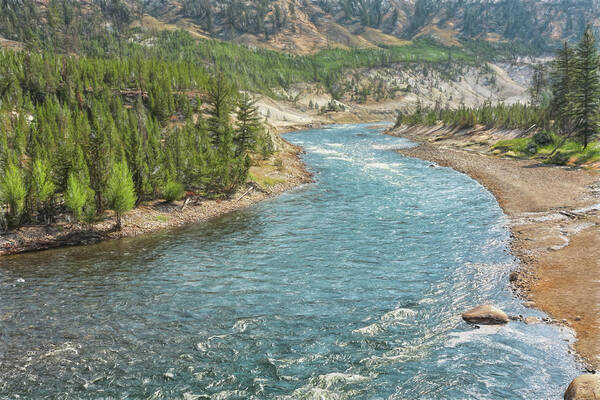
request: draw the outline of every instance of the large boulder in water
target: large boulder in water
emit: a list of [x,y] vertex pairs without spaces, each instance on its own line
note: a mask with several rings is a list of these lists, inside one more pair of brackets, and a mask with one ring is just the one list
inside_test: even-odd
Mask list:
[[481,305],[466,312],[462,314],[462,318],[469,323],[485,325],[495,325],[508,323],[509,319],[506,313],[499,309],[491,305]]
[[564,395],[564,400],[595,400],[600,399],[600,375],[590,374],[584,374],[574,379],[568,387]]

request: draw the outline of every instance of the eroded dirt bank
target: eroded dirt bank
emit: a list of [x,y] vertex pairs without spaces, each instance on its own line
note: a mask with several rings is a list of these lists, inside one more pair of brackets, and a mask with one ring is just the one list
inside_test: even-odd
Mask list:
[[498,139],[502,139],[514,134],[510,132],[453,131],[443,128],[415,128],[403,127],[389,133],[408,138],[421,143],[418,147],[400,151],[405,155],[431,161],[439,165],[450,167],[474,178],[493,193],[510,220],[510,226],[513,236],[512,246],[513,254],[523,262],[521,270],[511,276],[515,289],[529,301],[528,305],[541,309],[557,321],[573,328],[577,336],[576,350],[591,369],[600,369],[600,173],[581,169],[545,165],[537,160],[519,160],[495,157],[489,153],[490,146]]
[[210,219],[251,205],[284,192],[312,180],[311,174],[307,171],[299,157],[300,148],[283,141],[283,149],[273,158],[252,167],[249,174],[258,182],[250,182],[242,187],[237,193],[227,200],[211,200],[190,196],[185,199],[171,204],[158,201],[146,202],[126,214],[123,221],[123,230],[114,231],[115,220],[108,211],[99,222],[90,227],[69,223],[65,221],[49,225],[24,226],[16,230],[0,235],[0,256],[67,246],[90,244],[105,240],[136,236],[142,234],[184,225]]

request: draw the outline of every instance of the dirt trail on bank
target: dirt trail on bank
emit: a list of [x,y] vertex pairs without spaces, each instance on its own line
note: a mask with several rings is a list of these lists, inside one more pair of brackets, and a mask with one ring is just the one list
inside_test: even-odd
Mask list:
[[[423,133],[404,130],[394,134],[425,143],[415,148],[400,151],[405,155],[431,161],[467,174],[478,181],[492,192],[505,212],[510,218],[510,227],[514,238],[512,242],[513,254],[522,260],[522,270],[511,276],[515,289],[530,301],[530,305],[546,312],[557,321],[573,328],[577,336],[576,349],[591,369],[600,369],[600,201],[599,190],[600,174],[579,169],[548,166],[536,161],[498,158],[479,151],[465,150],[456,145],[456,136],[451,139],[423,137]],[[466,135],[462,143],[466,145],[469,139]]]

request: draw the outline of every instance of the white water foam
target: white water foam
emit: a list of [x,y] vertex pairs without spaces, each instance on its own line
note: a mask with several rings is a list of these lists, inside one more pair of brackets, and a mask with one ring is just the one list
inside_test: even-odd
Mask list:
[[406,308],[398,308],[384,314],[384,315],[380,317],[379,322],[374,323],[362,328],[351,331],[354,333],[369,336],[374,336],[383,333],[388,327],[397,325],[401,324],[401,321],[414,317],[418,314],[416,311]]
[[355,161],[354,160],[350,158],[343,155],[338,155],[340,156],[326,157],[326,159],[331,160],[335,160],[349,162],[351,163]]
[[460,344],[469,342],[474,341],[480,340],[482,336],[486,336],[496,334],[504,327],[496,325],[481,325],[478,329],[474,329],[470,331],[462,332],[458,332],[450,333],[451,338],[446,342],[446,346],[453,348]]
[[196,344],[196,349],[199,351],[205,352],[211,347],[211,341],[215,339],[221,339],[225,338],[229,336],[229,334],[225,334],[221,335],[215,335],[210,337],[204,342],[200,342]]
[[389,322],[397,321],[406,319],[417,315],[416,311],[406,308],[398,308],[383,315],[381,318],[382,321]]
[[259,319],[253,318],[242,318],[235,322],[235,323],[232,328],[235,332],[242,333],[244,333],[250,326],[255,325],[259,322]]
[[343,400],[349,398],[349,393],[339,393],[319,388],[303,387],[294,391],[291,395],[287,396],[279,397],[279,399],[286,400]]
[[248,398],[248,392],[245,390],[225,390],[214,394],[210,397],[211,399],[212,400],[224,400],[232,398]]
[[401,163],[368,163],[363,166],[366,168],[375,169],[390,170],[388,171],[401,172],[395,168],[397,168],[401,167]]
[[408,143],[404,143],[382,144],[376,144],[369,146],[373,149],[377,150],[390,151],[404,149],[410,148],[416,146],[416,144],[407,142]]
[[308,384],[295,390],[291,395],[279,397],[279,399],[286,400],[298,399],[309,400],[340,400],[354,398],[359,395],[359,391],[344,389],[336,390],[335,387],[340,386],[342,387],[356,384],[374,379],[377,375],[366,376],[354,374],[334,372],[317,376],[310,379]]
[[375,336],[375,335],[383,333],[385,330],[383,326],[379,323],[375,323],[359,329],[358,329],[351,331],[354,333],[370,336]]
[[316,386],[321,387],[327,389],[335,385],[342,384],[353,384],[366,381],[374,378],[361,375],[353,374],[348,374],[335,372],[322,375],[311,379],[311,383]]
[[321,147],[308,147],[307,150],[314,154],[329,155],[342,155],[340,152],[333,150],[328,149]]

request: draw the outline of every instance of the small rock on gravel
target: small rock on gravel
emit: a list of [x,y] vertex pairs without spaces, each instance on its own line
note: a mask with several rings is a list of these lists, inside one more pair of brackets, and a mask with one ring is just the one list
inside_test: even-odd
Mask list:
[[466,312],[462,314],[462,318],[469,323],[485,325],[493,325],[504,324],[509,322],[509,318],[506,313],[499,309],[491,305],[481,305]]
[[542,322],[542,321],[540,318],[536,317],[526,317],[524,320],[525,323],[529,325],[538,324]]

